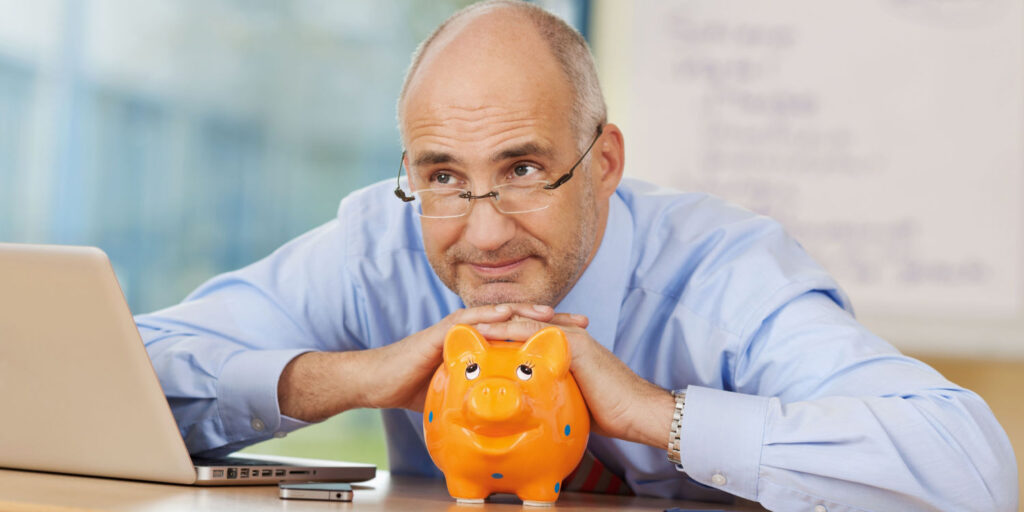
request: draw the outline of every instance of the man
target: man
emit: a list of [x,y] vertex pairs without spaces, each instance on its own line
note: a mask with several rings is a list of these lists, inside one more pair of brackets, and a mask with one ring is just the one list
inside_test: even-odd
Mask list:
[[383,408],[392,471],[440,476],[425,450],[420,424],[426,384],[440,362],[442,337],[454,323],[474,324],[487,338],[523,340],[548,324],[560,325],[570,337],[573,371],[592,413],[594,433],[588,451],[636,494],[710,500],[730,493],[784,510],[1013,510],[1017,501],[1015,460],[1007,438],[982,400],[874,336],[853,319],[840,288],[775,222],[705,195],[675,193],[623,178],[623,133],[607,120],[590,53],[581,37],[557,18],[524,3],[498,1],[475,5],[451,17],[416,52],[397,105],[408,181],[393,196],[390,183],[371,186],[343,199],[336,219],[286,245],[261,262],[210,280],[178,306],[136,319],[190,451],[207,455],[223,454],[355,407]]

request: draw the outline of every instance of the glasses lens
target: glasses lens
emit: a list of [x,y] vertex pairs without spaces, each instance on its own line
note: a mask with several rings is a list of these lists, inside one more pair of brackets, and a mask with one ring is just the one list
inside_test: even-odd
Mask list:
[[546,182],[534,182],[529,184],[509,184],[497,186],[493,189],[497,194],[497,206],[500,211],[507,214],[524,213],[545,209],[552,203],[553,191],[545,189]]
[[427,190],[416,191],[413,195],[419,208],[421,216],[441,218],[450,217],[457,217],[463,215],[468,209],[469,205],[469,201],[459,196],[465,191],[458,189],[425,189]]

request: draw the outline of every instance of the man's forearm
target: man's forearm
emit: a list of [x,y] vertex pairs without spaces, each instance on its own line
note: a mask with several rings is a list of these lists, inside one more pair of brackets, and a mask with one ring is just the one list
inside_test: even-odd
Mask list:
[[366,368],[367,351],[328,352],[310,352],[300,355],[291,361],[282,371],[278,384],[278,400],[281,414],[308,422],[317,422],[351,409],[370,406],[366,400],[367,373]]
[[652,384],[644,395],[637,398],[630,428],[626,436],[628,440],[667,450],[667,446],[675,407],[675,399],[670,392]]
[[[401,408],[422,411],[425,396],[430,380],[442,361],[441,352],[445,335],[450,328],[458,323],[505,322],[514,316],[548,322],[557,316],[551,307],[526,304],[501,304],[457,310],[434,325],[400,340],[377,348],[339,352],[309,352],[294,358],[283,370],[278,382],[278,403],[281,414],[305,421],[319,421],[353,408]],[[566,317],[559,319],[572,324],[572,319]]]

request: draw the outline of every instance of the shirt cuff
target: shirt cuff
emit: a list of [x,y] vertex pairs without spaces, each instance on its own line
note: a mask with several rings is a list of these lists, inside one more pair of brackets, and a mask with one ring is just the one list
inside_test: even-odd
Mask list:
[[294,419],[283,420],[279,407],[277,389],[280,376],[286,365],[297,356],[313,350],[300,349],[296,350],[254,350],[239,352],[225,362],[217,382],[217,390],[219,413],[226,437],[231,442],[257,439],[261,440],[281,435],[307,424]]
[[722,490],[749,500],[756,500],[760,461],[762,450],[764,431],[769,404],[774,398],[743,394],[696,386],[688,386],[680,431],[680,446],[682,469],[693,479],[703,484]]

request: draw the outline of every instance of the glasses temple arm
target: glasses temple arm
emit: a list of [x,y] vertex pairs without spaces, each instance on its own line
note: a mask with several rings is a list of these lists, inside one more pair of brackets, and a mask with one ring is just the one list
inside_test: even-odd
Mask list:
[[554,183],[544,186],[544,189],[551,190],[556,189],[573,177],[575,170],[586,157],[596,142],[603,132],[603,126],[598,125],[597,133],[586,150],[567,173],[559,177]]
[[406,151],[403,151],[399,167],[398,175],[396,179],[396,187],[394,191],[395,195],[404,202],[410,202],[414,200],[414,197],[409,196],[401,189],[400,184],[400,180],[402,173],[404,169],[404,160],[406,155]]

